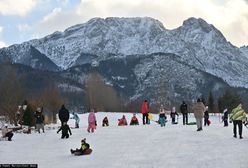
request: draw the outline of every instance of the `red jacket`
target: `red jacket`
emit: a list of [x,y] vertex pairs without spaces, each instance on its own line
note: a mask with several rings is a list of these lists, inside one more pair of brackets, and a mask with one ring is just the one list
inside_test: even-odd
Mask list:
[[149,111],[149,109],[148,102],[143,102],[142,105],[142,114],[148,113]]

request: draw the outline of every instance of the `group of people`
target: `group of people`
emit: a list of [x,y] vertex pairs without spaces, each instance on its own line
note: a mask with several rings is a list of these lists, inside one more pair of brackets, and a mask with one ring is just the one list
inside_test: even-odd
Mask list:
[[[247,119],[246,114],[243,108],[243,102],[240,102],[237,107],[232,110],[229,118],[231,123],[233,123],[233,137],[236,138],[237,138],[237,126],[239,130],[239,132],[238,130],[239,138],[242,139],[243,139],[242,133],[243,123],[247,125]],[[209,120],[208,107],[205,107],[203,103],[200,99],[198,99],[196,104],[194,107],[194,115],[196,119],[197,129],[197,131],[201,131],[202,129],[202,120],[204,117],[204,125],[210,125]],[[223,114],[222,120],[224,123],[224,127],[227,127],[228,125],[228,109],[224,109]],[[205,111],[205,115],[204,113]]]
[[[204,122],[204,126],[210,125],[208,106],[205,106],[201,100],[202,99],[197,99],[197,101],[193,108],[194,117],[196,118],[197,131],[203,131],[203,120]],[[246,115],[243,109],[243,103],[241,103],[235,108],[234,108],[230,114],[230,122],[233,122],[233,135],[236,139],[237,135],[237,126],[239,130],[238,134],[240,139],[242,139],[242,126],[246,118]],[[58,115],[61,125],[57,133],[62,132],[61,138],[69,138],[69,135],[72,135],[71,129],[67,123],[70,118],[70,114],[68,110],[62,105]],[[162,104],[159,111],[159,117],[158,121],[154,121],[164,127],[168,121],[167,118],[167,114],[170,113],[171,121],[172,124],[178,124],[178,118],[179,114],[177,112],[175,107],[172,107],[171,111],[167,112]],[[40,133],[41,129],[43,133],[45,132],[44,127],[44,121],[43,108],[38,107],[34,114],[37,132]],[[93,133],[96,130],[97,122],[94,109],[92,109],[88,116],[88,125],[87,130],[89,133]],[[141,109],[143,125],[150,124],[149,111],[149,105],[147,100],[144,100]],[[187,105],[184,100],[180,106],[180,112],[182,113],[183,121],[183,125],[189,125],[188,118],[188,113],[189,113]],[[13,135],[13,130],[9,129],[7,123],[2,130],[2,137],[7,137],[10,142]],[[228,127],[228,109],[224,109],[223,114],[222,120],[224,123],[224,127]],[[127,119],[123,114],[122,118],[118,119],[118,126],[123,126],[128,125]],[[73,117],[70,119],[75,119],[75,128],[79,128],[79,123],[80,119],[77,113],[72,113]],[[139,120],[134,113],[131,119],[130,125],[139,125]],[[106,115],[103,119],[102,124],[103,127],[108,127],[110,123]],[[27,107],[24,108],[27,109]]]

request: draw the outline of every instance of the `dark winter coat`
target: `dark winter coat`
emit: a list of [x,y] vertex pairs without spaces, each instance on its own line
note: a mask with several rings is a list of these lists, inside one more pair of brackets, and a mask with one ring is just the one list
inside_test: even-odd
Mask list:
[[228,111],[227,111],[225,112],[224,113],[223,120],[226,121],[224,120],[228,120]]
[[207,109],[204,113],[204,117],[205,119],[209,119],[209,113]]
[[188,104],[184,103],[180,106],[180,110],[182,114],[188,113],[187,105]]
[[62,107],[59,111],[59,118],[61,122],[61,123],[66,122],[69,120],[69,115],[70,117],[69,112],[63,105]]
[[72,135],[70,127],[66,124],[66,125],[61,126],[59,130],[56,132],[59,133],[62,129],[62,135],[68,135],[68,131],[70,134],[71,135]]
[[178,113],[176,112],[171,112],[170,114],[171,118],[175,118],[177,114],[178,117]]
[[159,116],[159,118],[166,118],[166,117],[165,113],[160,113]]
[[40,112],[36,111],[35,114],[36,124],[43,124],[44,120],[44,114],[43,116],[42,112]]
[[136,116],[134,116],[131,118],[130,125],[139,125],[139,122]]
[[34,114],[32,109],[30,105],[27,105],[27,107],[24,112],[23,117],[24,124],[23,122],[23,124],[28,126],[32,126],[34,124],[33,121],[34,117],[33,119]]
[[105,117],[102,122],[102,126],[109,126],[108,118],[106,117]]

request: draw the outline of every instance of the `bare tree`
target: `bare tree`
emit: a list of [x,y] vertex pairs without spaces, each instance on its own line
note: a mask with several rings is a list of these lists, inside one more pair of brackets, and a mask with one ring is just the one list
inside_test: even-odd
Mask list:
[[65,99],[63,99],[58,89],[59,88],[53,87],[51,88],[46,88],[43,92],[41,96],[41,101],[43,102],[44,110],[48,112],[46,113],[51,115],[47,115],[49,116],[49,121],[47,122],[51,122],[55,123],[56,121],[56,115],[61,107],[61,105],[65,103]]
[[110,85],[105,84],[105,83],[102,77],[97,73],[90,73],[86,82],[86,90],[85,97],[86,103],[88,107],[89,108],[93,107],[99,109],[97,110],[110,111],[118,111],[120,107],[120,101],[113,87]]
[[23,100],[24,95],[23,90],[22,83],[18,77],[16,72],[12,67],[8,65],[3,65],[5,66],[4,71],[6,72],[1,72],[5,75],[0,78],[0,115],[2,115],[6,117],[7,121],[8,121],[11,123],[17,124],[16,111],[17,113],[18,107]]

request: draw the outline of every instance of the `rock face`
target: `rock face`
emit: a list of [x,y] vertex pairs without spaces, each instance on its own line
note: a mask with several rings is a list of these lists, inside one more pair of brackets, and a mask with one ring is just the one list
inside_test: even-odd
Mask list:
[[0,49],[0,62],[9,61],[27,65],[39,70],[57,71],[60,76],[72,79],[83,86],[87,76],[93,69],[98,71],[105,78],[106,82],[111,83],[120,92],[122,92],[133,100],[149,97],[155,101],[160,101],[161,97],[168,97],[168,99],[191,99],[206,93],[210,90],[221,93],[225,88],[232,87],[241,87],[248,88],[248,47],[237,48],[227,41],[220,31],[213,26],[201,19],[191,18],[184,21],[182,26],[172,30],[167,30],[160,21],[145,16],[144,18],[94,18],[83,24],[76,25],[69,28],[62,32],[56,32],[43,38],[33,40],[19,44],[13,45],[7,48]]

